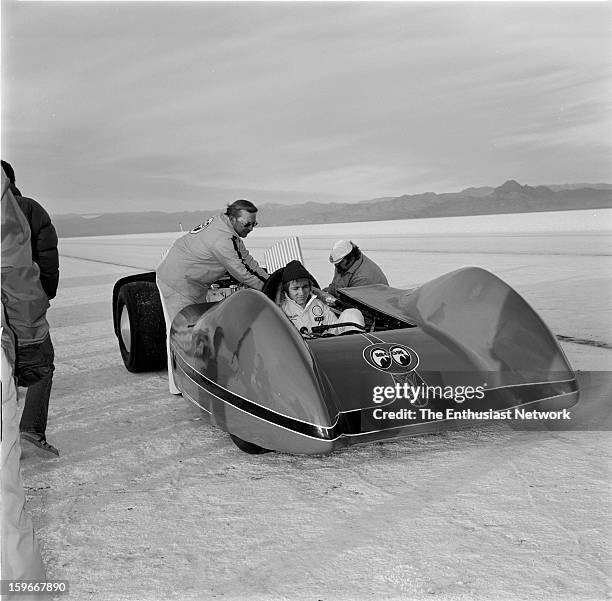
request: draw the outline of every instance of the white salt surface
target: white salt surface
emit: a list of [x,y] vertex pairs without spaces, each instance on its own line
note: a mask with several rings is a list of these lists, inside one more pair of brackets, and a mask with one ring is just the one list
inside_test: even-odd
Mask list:
[[[69,579],[72,599],[80,601],[198,601],[218,599],[253,601],[504,600],[602,600],[610,595],[611,446],[608,425],[596,423],[591,431],[519,431],[499,422],[473,429],[350,448],[325,457],[302,457],[272,453],[260,456],[244,455],[190,403],[168,394],[166,372],[131,374],[124,369],[112,328],[110,298],[115,280],[136,270],[113,263],[149,269],[172,234],[159,243],[158,235],[62,240],[62,285],[49,313],[56,350],[56,368],[47,435],[62,451],[58,459],[26,447],[22,461],[28,500],[50,579]],[[395,238],[371,225],[359,231],[346,224],[341,226],[290,228],[302,236],[307,263],[325,284],[332,271],[326,258],[334,238],[349,235],[386,270],[393,285],[409,285],[469,263],[490,268],[522,292],[557,332],[610,341],[610,230],[576,228],[526,234],[520,229],[491,236],[490,231],[460,237],[442,233],[417,239],[399,232]],[[611,350],[580,344],[563,344],[575,369],[609,369]],[[257,251],[275,236],[263,228],[246,243]],[[608,403],[611,386],[600,395]],[[589,406],[586,397],[577,408]]]

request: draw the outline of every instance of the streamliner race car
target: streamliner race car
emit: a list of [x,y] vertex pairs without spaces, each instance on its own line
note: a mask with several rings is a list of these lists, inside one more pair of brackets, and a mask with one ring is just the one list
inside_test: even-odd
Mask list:
[[[577,380],[554,335],[527,302],[505,282],[479,267],[465,267],[408,290],[379,285],[340,289],[338,296],[339,308],[359,308],[365,317],[365,326],[336,336],[332,326],[318,326],[309,335],[301,335],[277,305],[282,268],[273,272],[262,292],[239,287],[226,276],[211,291],[212,301],[187,307],[173,320],[168,343],[175,382],[183,396],[209,414],[211,422],[229,433],[235,444],[244,452],[259,453],[270,450],[301,454],[324,454],[349,445],[439,431],[462,420],[474,424],[482,420],[512,418],[512,411],[556,411],[572,407],[578,400]],[[132,372],[161,370],[166,364],[166,329],[154,271],[119,279],[113,290],[114,327],[125,366]]]

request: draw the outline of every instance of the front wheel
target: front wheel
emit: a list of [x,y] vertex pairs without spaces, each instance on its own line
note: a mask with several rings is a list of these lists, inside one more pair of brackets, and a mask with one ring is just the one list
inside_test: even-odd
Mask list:
[[126,368],[131,372],[155,371],[163,368],[166,364],[167,359],[166,348],[166,333],[165,322],[158,289],[155,282],[139,281],[129,283],[122,286],[118,294],[116,310],[118,337],[121,354]]

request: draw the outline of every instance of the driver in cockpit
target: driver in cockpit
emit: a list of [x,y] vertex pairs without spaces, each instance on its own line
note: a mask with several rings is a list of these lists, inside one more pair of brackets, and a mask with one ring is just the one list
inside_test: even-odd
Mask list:
[[[346,309],[337,317],[329,307],[312,293],[313,279],[311,275],[299,261],[294,260],[287,264],[283,270],[282,281],[283,296],[281,300],[281,308],[287,316],[302,334],[310,334],[313,326],[332,325],[343,323],[356,323],[364,327],[364,317],[358,309]],[[333,334],[339,334],[351,331],[360,331],[357,327],[349,326],[330,328],[329,332]]]

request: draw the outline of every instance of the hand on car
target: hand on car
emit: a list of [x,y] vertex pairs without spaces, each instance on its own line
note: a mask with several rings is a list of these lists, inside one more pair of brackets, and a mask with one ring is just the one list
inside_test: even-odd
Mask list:
[[313,287],[311,292],[318,298],[329,306],[334,306],[336,302],[336,298],[325,290],[323,290]]

